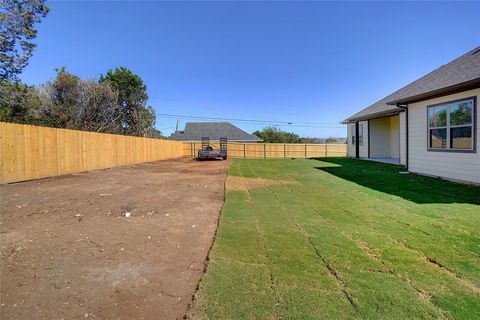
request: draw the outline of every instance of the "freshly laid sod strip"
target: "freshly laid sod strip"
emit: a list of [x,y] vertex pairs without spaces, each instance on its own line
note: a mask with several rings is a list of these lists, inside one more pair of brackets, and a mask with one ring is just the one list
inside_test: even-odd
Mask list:
[[202,280],[190,317],[198,319],[480,319],[480,188],[414,175],[399,175],[400,166],[343,158],[323,159],[255,160],[237,159],[231,166],[227,183],[227,195],[215,243],[211,252],[207,272]]

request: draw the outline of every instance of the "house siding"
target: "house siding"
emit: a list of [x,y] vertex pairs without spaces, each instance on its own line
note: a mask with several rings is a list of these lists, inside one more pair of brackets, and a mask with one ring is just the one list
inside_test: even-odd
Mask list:
[[[362,158],[368,158],[368,145],[369,141],[368,134],[368,121],[359,121],[359,124],[363,125],[363,144],[359,146],[359,156]],[[347,129],[348,136],[347,147],[348,145],[347,153],[349,157],[355,157],[356,155],[356,148],[354,144],[352,144],[352,136],[355,132],[355,124],[348,124]]]
[[390,157],[396,158],[400,158],[400,135],[399,122],[399,118],[398,116],[397,116],[390,117]]
[[355,129],[355,125],[353,124],[348,124],[347,127],[347,153],[348,157],[355,157],[355,146],[356,145],[352,144],[352,136]]
[[370,119],[370,129],[371,137],[370,141],[371,145],[370,150],[370,157],[392,157],[391,153],[392,147],[391,145],[392,141],[390,131],[390,117],[381,117],[383,118]]
[[[480,116],[478,104],[480,99],[480,88],[415,103],[408,105],[409,113],[409,170],[416,173],[425,174],[450,179],[480,183]],[[476,153],[443,152],[427,151],[427,106],[435,104],[470,97],[477,96],[476,121]]]

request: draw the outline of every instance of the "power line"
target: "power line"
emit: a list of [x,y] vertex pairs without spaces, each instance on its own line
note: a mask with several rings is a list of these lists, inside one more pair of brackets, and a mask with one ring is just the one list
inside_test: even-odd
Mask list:
[[265,120],[250,119],[230,118],[210,117],[200,116],[186,115],[172,114],[160,113],[156,113],[159,117],[182,119],[196,120],[221,121],[227,121],[240,123],[253,124],[266,124],[276,126],[300,127],[323,128],[343,128],[345,127],[336,124],[330,123],[302,122],[285,121]]

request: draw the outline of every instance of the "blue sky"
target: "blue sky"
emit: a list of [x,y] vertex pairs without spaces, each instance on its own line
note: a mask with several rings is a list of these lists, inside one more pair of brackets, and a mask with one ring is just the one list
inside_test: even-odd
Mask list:
[[[327,124],[321,127],[280,127],[304,136],[345,136],[347,130],[337,122],[480,44],[480,2],[48,2],[51,12],[38,27],[37,48],[21,78],[28,84],[39,84],[54,77],[56,67],[65,66],[71,72],[85,78],[97,78],[111,68],[125,66],[141,76],[147,85],[150,105],[159,113],[282,121],[297,123],[311,122]],[[165,135],[174,130],[175,120],[157,116],[157,126]],[[236,124],[250,133],[263,125]],[[186,120],[180,120],[181,128]]]

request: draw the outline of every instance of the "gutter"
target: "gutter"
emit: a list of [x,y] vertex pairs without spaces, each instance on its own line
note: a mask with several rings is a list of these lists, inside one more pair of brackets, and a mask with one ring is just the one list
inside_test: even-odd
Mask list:
[[398,103],[396,105],[397,107],[402,109],[405,110],[406,133],[406,148],[405,152],[406,158],[406,162],[404,170],[407,171],[408,171],[409,167],[409,121],[408,104],[404,104]]
[[399,110],[400,112],[402,110],[394,109],[389,109],[389,110],[372,113],[365,115],[357,117],[352,116],[352,117],[346,119],[339,123],[344,124],[354,123],[357,121],[365,121],[369,119],[372,119],[384,117],[398,114]]

